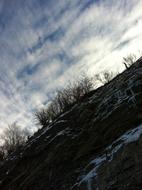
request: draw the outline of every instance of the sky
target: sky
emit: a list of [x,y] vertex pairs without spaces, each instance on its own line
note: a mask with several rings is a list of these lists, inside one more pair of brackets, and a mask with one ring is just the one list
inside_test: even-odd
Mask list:
[[27,127],[33,131],[36,129],[34,114],[35,111],[47,105],[54,95],[56,90],[65,86],[69,80],[73,79],[81,73],[85,71],[89,76],[107,69],[113,71],[121,71],[125,68],[122,63],[122,59],[131,53],[136,53],[141,51],[142,37],[142,0],[52,0],[0,0],[0,132],[9,124],[16,122],[23,127]]

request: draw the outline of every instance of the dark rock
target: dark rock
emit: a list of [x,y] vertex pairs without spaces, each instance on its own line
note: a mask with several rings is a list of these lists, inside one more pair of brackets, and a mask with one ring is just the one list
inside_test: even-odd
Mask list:
[[54,122],[38,131],[34,136],[30,138],[24,147],[18,152],[14,154],[0,166],[0,189],[5,190],[76,190],[138,190],[142,189],[142,136],[138,136],[138,132],[141,133],[141,128],[137,128],[142,122],[142,61],[138,60],[135,64],[107,84],[91,92],[83,97],[82,101],[72,107],[73,108],[57,118]]

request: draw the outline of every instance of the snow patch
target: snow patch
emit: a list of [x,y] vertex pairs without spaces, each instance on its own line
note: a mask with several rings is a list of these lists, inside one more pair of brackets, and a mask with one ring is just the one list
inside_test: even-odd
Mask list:
[[[60,120],[56,121],[56,120],[50,124],[49,125],[49,126],[44,129],[42,133],[37,136],[37,137],[32,140],[28,142],[25,148],[25,150],[30,147],[32,147],[30,146],[40,138],[42,137],[40,136],[43,136],[46,132],[47,134],[47,130],[48,131],[56,125],[58,124],[65,123],[68,121],[66,120]],[[45,139],[44,141],[46,141],[50,138],[49,134]],[[54,138],[54,140],[57,136],[61,135],[61,132],[63,134],[62,130],[59,135],[58,133]]]
[[132,129],[123,134],[122,136],[115,141],[109,146],[105,149],[104,154],[98,157],[91,161],[87,167],[86,168],[91,165],[94,164],[95,167],[88,173],[84,176],[82,178],[78,184],[79,187],[83,182],[87,183],[88,190],[91,190],[91,182],[92,178],[97,178],[97,171],[100,166],[107,161],[107,162],[111,162],[112,161],[114,156],[118,151],[119,149],[125,145],[138,140],[142,134],[142,124],[140,125],[134,129]]

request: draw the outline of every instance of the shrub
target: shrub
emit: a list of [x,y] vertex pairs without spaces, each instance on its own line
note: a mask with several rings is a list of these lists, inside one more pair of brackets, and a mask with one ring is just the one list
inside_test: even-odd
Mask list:
[[57,91],[57,95],[55,97],[52,101],[47,108],[37,111],[35,114],[36,119],[40,125],[44,127],[46,126],[58,116],[62,113],[66,111],[72,107],[75,103],[79,102],[82,97],[86,94],[90,92],[93,88],[93,82],[92,78],[88,78],[90,77],[83,75],[76,81],[71,83],[71,82],[63,89]]

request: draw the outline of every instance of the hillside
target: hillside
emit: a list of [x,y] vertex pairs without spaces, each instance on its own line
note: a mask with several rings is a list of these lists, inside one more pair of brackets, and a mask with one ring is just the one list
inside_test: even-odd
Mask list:
[[73,106],[72,109],[59,116],[56,120],[46,127],[41,129],[32,137],[28,141],[21,151],[16,152],[7,159],[0,167],[0,189],[5,190],[90,190],[138,190],[142,189],[142,104],[142,60],[140,59],[128,69],[107,84],[91,92],[83,98],[81,102]]

